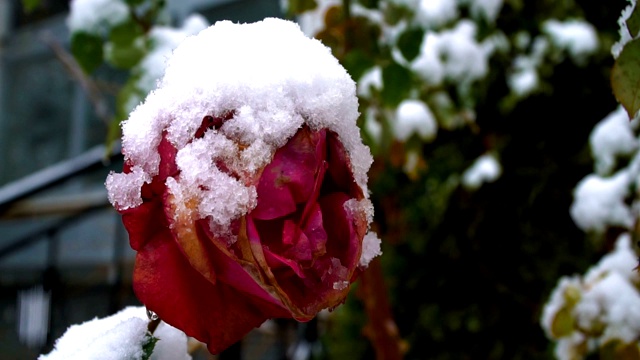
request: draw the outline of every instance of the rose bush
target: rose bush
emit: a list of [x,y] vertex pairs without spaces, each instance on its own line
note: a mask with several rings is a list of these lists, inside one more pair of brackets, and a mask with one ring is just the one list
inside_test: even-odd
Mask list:
[[[177,49],[158,88],[137,108],[123,126],[124,173],[110,173],[106,183],[111,203],[121,214],[133,249],[137,251],[133,286],[138,299],[163,320],[207,344],[211,353],[218,353],[270,318],[291,318],[308,322],[322,309],[333,308],[345,300],[350,285],[379,250],[379,239],[367,233],[373,213],[366,186],[366,173],[372,161],[368,150],[361,142],[355,122],[358,113],[355,86],[325,47],[303,35],[293,23],[271,19],[251,25],[216,24]],[[225,64],[200,63],[200,59],[210,59],[203,50],[223,48],[219,41],[253,45],[235,50]],[[274,61],[269,61],[269,55],[242,54],[262,47],[266,42]],[[322,66],[308,60],[322,58]],[[236,77],[224,77],[238,68]],[[241,66],[244,60],[253,65],[249,68]]]

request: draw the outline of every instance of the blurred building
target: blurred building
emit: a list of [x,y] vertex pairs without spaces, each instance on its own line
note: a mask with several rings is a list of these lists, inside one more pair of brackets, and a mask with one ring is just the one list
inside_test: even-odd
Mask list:
[[[131,276],[134,257],[118,215],[109,205],[103,183],[108,171],[121,169],[122,159],[117,148],[105,159],[106,150],[103,145],[107,130],[79,83],[73,79],[61,60],[61,50],[68,53],[69,35],[65,23],[70,1],[44,0],[36,11],[25,15],[20,0],[0,0],[0,359],[26,359],[50,351],[55,340],[72,324],[108,315],[129,304],[139,304],[131,292]],[[268,16],[282,16],[279,0],[168,0],[168,7],[177,24],[194,11],[203,14],[211,23],[223,19],[244,22],[256,21]],[[100,69],[97,75],[102,86],[116,88],[125,75],[109,69]],[[114,102],[105,91],[107,102]]]

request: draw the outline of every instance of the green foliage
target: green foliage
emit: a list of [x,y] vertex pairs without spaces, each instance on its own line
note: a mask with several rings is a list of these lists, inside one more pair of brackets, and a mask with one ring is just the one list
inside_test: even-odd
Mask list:
[[41,0],[22,0],[23,9],[27,14],[32,12],[36,9],[41,5]]
[[155,337],[150,333],[148,332],[145,337],[145,339],[142,345],[143,353],[141,360],[147,360],[151,359],[152,354],[156,344],[159,339]]
[[[554,58],[550,52],[543,53],[535,70],[542,85],[535,92],[521,96],[510,91],[509,80],[517,55],[531,56],[542,32],[542,22],[553,18],[562,20],[583,17],[598,28],[601,40],[617,37],[616,20],[625,0],[616,5],[581,0],[532,2],[519,0],[505,0],[497,23],[470,18],[470,10],[458,1],[461,17],[477,24],[476,42],[499,39],[508,42],[490,59],[488,77],[463,83],[446,78],[440,82],[426,83],[398,54],[410,62],[417,58],[425,31],[445,31],[456,25],[452,22],[439,30],[420,25],[407,2],[379,2],[378,9],[384,8],[382,23],[336,7],[325,17],[325,29],[318,34],[356,81],[375,65],[382,70],[381,88],[369,88],[371,95],[360,97],[361,131],[375,158],[368,182],[376,211],[374,222],[383,241],[383,262],[394,314],[403,339],[409,342],[408,359],[449,359],[453,358],[512,359],[551,358],[550,345],[539,325],[541,309],[559,276],[585,270],[599,251],[573,223],[568,213],[575,185],[593,167],[586,141],[593,126],[616,106],[608,86],[611,58],[605,43],[588,64],[576,66],[564,51]],[[394,138],[397,105],[407,98],[425,102],[437,120],[438,132],[435,140],[427,142],[414,135],[403,143]],[[479,155],[492,152],[498,155],[504,174],[495,182],[472,192],[461,186],[462,174]],[[329,351],[363,345],[362,333],[340,331],[339,339],[326,342]],[[337,323],[353,323],[363,309],[347,305],[337,310],[350,313],[335,317]],[[557,318],[554,331],[567,334],[574,324],[568,309]],[[369,133],[365,125],[372,117],[379,123],[381,134]],[[516,46],[518,34],[530,36],[524,45]],[[354,358],[372,358],[370,353],[360,353]],[[364,1],[366,7],[376,10],[372,2]],[[418,159],[408,168],[410,156]],[[511,340],[514,332],[519,334],[518,341]]]
[[382,100],[384,104],[390,107],[394,107],[407,97],[411,90],[412,73],[408,69],[396,63],[391,63],[382,68],[382,79],[384,86],[381,93]]
[[574,330],[574,319],[571,308],[565,307],[557,312],[552,322],[551,329],[553,335],[558,338],[570,335]]
[[363,6],[367,8],[372,8],[374,9],[378,7],[379,5],[379,0],[358,0],[358,3]]
[[630,118],[634,117],[640,108],[640,82],[637,80],[640,79],[640,39],[634,39],[625,45],[614,65],[611,77],[611,82],[614,94],[619,103],[625,108]]
[[624,343],[619,340],[612,340],[601,346],[599,355],[601,360],[616,360],[620,359],[629,360],[640,360],[640,350],[637,343],[634,342],[630,343]]
[[71,39],[71,51],[76,60],[82,68],[87,74],[91,74],[95,70],[103,63],[103,39],[97,35],[85,32],[73,32]]
[[302,13],[306,11],[312,10],[316,8],[317,4],[315,0],[289,0],[287,3],[287,13],[289,17],[294,16]]
[[640,31],[640,7],[636,6],[635,6],[632,13],[628,19],[627,18],[626,24],[632,37],[636,37]]
[[423,39],[424,34],[424,30],[417,27],[412,27],[414,28],[409,28],[402,33],[399,38],[397,44],[403,56],[407,61],[411,61],[415,59],[418,55],[420,51],[420,47]]
[[154,47],[149,35],[152,26],[165,24],[164,12],[166,4],[164,0],[124,0],[129,8],[129,17],[114,25],[104,24],[104,28],[100,32],[90,33],[83,31],[76,31],[71,34],[71,52],[85,73],[91,74],[103,64],[116,69],[129,71],[129,76],[116,95],[116,109],[109,126],[106,139],[108,153],[113,143],[120,137],[120,123],[127,117],[134,106],[145,98],[149,89],[145,89],[145,84],[141,84],[143,69],[140,68],[141,61]]
[[130,18],[129,20],[122,23],[112,28],[109,34],[109,40],[106,45],[108,50],[105,53],[105,60],[109,62],[113,67],[124,69],[130,69],[136,65],[144,56],[148,50],[147,43],[144,37],[144,30],[140,24]]

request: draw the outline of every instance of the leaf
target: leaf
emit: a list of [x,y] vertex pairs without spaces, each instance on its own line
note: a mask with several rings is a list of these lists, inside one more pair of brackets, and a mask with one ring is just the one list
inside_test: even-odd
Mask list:
[[628,19],[626,20],[626,24],[630,34],[634,39],[638,34],[640,30],[640,6],[636,5],[632,13]]
[[422,43],[424,35],[424,31],[420,28],[409,28],[402,33],[398,39],[397,45],[402,54],[407,61],[411,61],[417,57],[420,52],[420,47]]
[[640,349],[638,348],[638,344],[634,342],[630,343],[625,343],[618,339],[612,339],[601,345],[599,353],[601,360],[614,360],[618,359],[633,360],[640,360]]
[[352,78],[357,80],[369,69],[375,65],[371,56],[367,56],[364,52],[358,49],[354,49],[345,55],[343,61],[343,65]]
[[28,14],[32,12],[36,9],[41,5],[41,0],[22,0],[22,3],[24,12]]
[[147,51],[146,42],[144,38],[144,31],[140,25],[133,20],[129,20],[117,25],[111,29],[107,46],[108,51],[106,53],[105,59],[112,65],[117,68],[125,69],[129,69],[136,65],[144,56]]
[[559,338],[569,335],[574,329],[574,320],[569,308],[564,307],[556,313],[551,325],[551,332],[554,337]]
[[103,39],[97,35],[81,31],[79,32],[73,32],[71,39],[71,52],[84,71],[88,74],[92,73],[97,68],[103,63]]
[[141,360],[148,360],[150,359],[156,344],[159,339],[155,337],[150,333],[148,332],[145,337],[145,341],[142,345],[143,355],[142,354]]
[[409,70],[402,66],[396,63],[393,63],[385,67],[382,70],[383,87],[381,93],[383,102],[390,107],[396,107],[401,101],[407,97],[411,89],[411,74]]
[[631,120],[640,108],[640,39],[635,39],[626,44],[616,61],[613,67],[611,77],[611,83],[614,95],[619,103],[624,107],[628,114]]
[[363,6],[370,9],[377,9],[379,5],[379,0],[358,0],[358,3]]
[[289,0],[288,3],[288,7],[287,12],[289,16],[293,16],[298,15],[307,11],[315,9],[317,6],[316,0]]

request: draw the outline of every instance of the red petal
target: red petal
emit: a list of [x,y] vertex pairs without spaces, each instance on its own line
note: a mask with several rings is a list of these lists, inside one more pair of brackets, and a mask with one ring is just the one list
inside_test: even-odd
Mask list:
[[311,132],[307,127],[303,127],[281,148],[277,150],[271,163],[264,168],[257,187],[258,199],[258,204],[251,215],[254,219],[268,220],[294,213],[297,204],[306,202],[313,191],[314,179],[318,165],[323,160],[316,157],[317,144],[323,140],[324,132]]
[[309,213],[304,230],[304,233],[309,240],[311,251],[314,258],[326,254],[326,244],[328,237],[324,227],[322,212],[321,208],[318,203],[314,203]]
[[134,273],[134,290],[139,300],[158,315],[162,320],[207,344],[210,352],[218,353],[239,340],[252,329],[271,317],[284,315],[282,309],[260,299],[238,291],[230,285],[220,281],[214,286],[190,266],[175,243],[169,231],[159,231],[153,240],[148,242],[138,253]]
[[268,265],[273,272],[277,272],[283,268],[287,268],[292,270],[298,277],[303,278],[305,277],[303,270],[297,262],[283,257],[273,253],[267,249],[263,249],[264,254]]
[[121,211],[123,223],[129,234],[130,247],[135,250],[139,250],[148,240],[154,237],[156,232],[160,229],[168,225],[163,221],[164,215],[161,201],[147,201],[136,207]]
[[334,193],[321,197],[319,201],[322,211],[324,226],[327,233],[328,239],[326,246],[328,255],[339,259],[344,267],[353,269],[359,260],[362,238],[358,236],[358,232],[356,228],[355,220],[351,214],[345,210],[344,203],[350,199],[346,193]]

